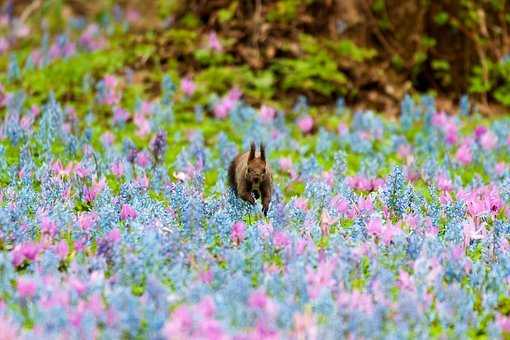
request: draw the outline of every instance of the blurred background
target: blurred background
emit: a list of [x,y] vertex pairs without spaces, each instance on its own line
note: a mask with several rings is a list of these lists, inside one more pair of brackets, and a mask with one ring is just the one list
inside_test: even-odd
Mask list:
[[[402,1],[398,0],[185,0],[124,1],[62,0],[5,0],[1,8],[4,23],[3,32],[8,42],[8,48],[1,49],[0,69],[8,69],[8,52],[17,51],[22,59],[24,49],[34,45],[44,35],[51,37],[69,30],[69,21],[83,18],[105,24],[122,16],[125,25],[122,29],[106,31],[109,51],[123,51],[119,63],[130,68],[135,78],[148,91],[158,91],[162,73],[169,72],[179,77],[191,75],[202,84],[204,91],[225,92],[234,85],[241,88],[248,102],[254,104],[265,102],[294,103],[299,95],[305,95],[313,105],[328,107],[335,104],[339,98],[350,105],[371,108],[390,115],[398,114],[400,102],[405,93],[425,92],[435,94],[439,108],[453,111],[465,94],[484,115],[507,113],[510,106],[510,3],[505,0],[453,0],[449,1],[413,0]],[[14,39],[10,36],[16,27],[29,26],[31,32],[23,39]]]

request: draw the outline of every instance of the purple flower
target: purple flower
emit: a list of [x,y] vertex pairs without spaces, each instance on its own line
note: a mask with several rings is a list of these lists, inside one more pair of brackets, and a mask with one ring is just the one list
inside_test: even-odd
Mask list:
[[481,125],[480,125],[475,128],[475,137],[478,139],[482,136],[487,132],[487,128],[485,126]]
[[159,131],[156,135],[151,143],[151,147],[152,153],[156,161],[161,161],[164,154],[166,150],[167,144],[167,137],[165,132],[161,131]]

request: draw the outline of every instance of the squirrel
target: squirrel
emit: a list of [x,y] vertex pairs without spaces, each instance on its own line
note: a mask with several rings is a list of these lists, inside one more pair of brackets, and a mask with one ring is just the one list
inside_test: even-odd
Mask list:
[[230,185],[238,197],[252,204],[255,204],[255,199],[262,198],[262,210],[266,218],[268,212],[272,194],[272,171],[268,163],[266,163],[265,152],[265,147],[262,143],[260,146],[260,152],[258,156],[256,154],[256,147],[252,141],[249,152],[238,154],[230,164],[228,171]]

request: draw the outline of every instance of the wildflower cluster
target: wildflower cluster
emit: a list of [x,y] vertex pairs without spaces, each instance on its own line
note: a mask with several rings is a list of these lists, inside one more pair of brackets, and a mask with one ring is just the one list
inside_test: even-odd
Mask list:
[[[0,132],[0,331],[7,338],[67,338],[236,339],[289,338],[293,339],[475,337],[501,338],[510,335],[510,170],[510,122],[506,117],[490,121],[469,113],[469,102],[463,97],[460,116],[438,111],[430,97],[403,99],[401,120],[392,122],[370,111],[351,112],[341,99],[330,114],[316,115],[303,97],[291,112],[278,111],[273,103],[254,108],[244,101],[242,91],[235,87],[203,106],[195,98],[201,84],[189,74],[179,81],[168,75],[162,79],[160,98],[134,91],[126,74],[105,72],[90,78],[94,85],[83,89],[87,102],[48,92],[43,104],[30,101],[28,94],[8,81],[0,86],[0,110],[5,113]],[[251,206],[236,198],[227,183],[227,168],[230,160],[252,140],[267,144],[267,158],[274,170],[274,193],[267,218],[262,217],[260,205]],[[87,26],[75,46],[69,39],[58,38],[47,54],[53,61],[105,47],[106,39],[97,26]],[[213,31],[207,38],[209,48],[219,54],[223,47]],[[18,74],[13,64],[12,76],[23,77],[25,71]]]

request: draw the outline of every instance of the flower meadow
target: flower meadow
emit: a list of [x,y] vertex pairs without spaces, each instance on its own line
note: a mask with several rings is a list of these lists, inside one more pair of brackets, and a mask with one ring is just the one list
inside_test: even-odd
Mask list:
[[[0,150],[0,339],[215,339],[504,338],[510,335],[510,119],[467,115],[469,101],[463,97],[460,111],[447,113],[437,109],[433,96],[405,97],[398,120],[368,111],[352,111],[339,100],[336,109],[320,113],[301,96],[292,109],[279,109],[275,102],[254,107],[246,102],[242,89],[234,86],[228,92],[197,97],[205,91],[190,73],[180,77],[164,74],[155,94],[138,90],[128,69],[88,73],[86,65],[114,44],[102,27],[80,23],[74,35],[61,35],[53,42],[48,38],[24,58],[8,48],[29,33],[20,26],[1,46],[9,56],[1,85],[0,110],[3,115]],[[267,219],[262,216],[260,203],[253,207],[236,198],[227,184],[227,165],[239,151],[246,150],[251,141],[264,142],[274,174],[274,193]],[[25,79],[33,80],[75,60],[85,64],[84,71],[74,71],[72,86],[48,88],[42,93],[26,87]],[[213,31],[207,37],[212,51],[221,51],[221,42]]]

